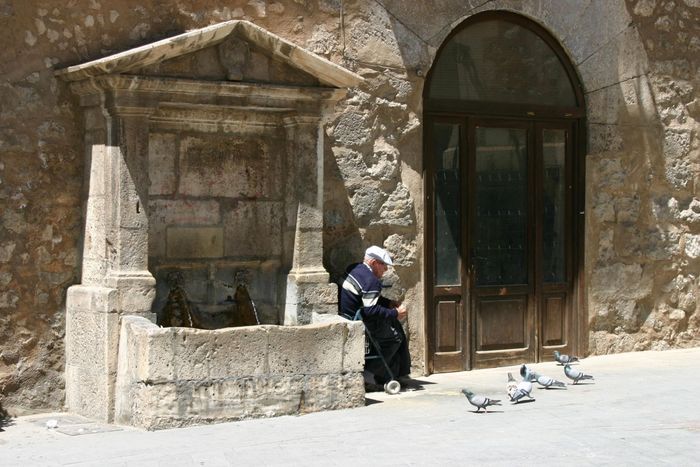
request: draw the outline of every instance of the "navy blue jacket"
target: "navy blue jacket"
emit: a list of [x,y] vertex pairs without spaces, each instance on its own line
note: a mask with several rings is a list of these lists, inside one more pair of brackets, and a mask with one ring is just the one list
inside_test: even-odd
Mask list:
[[384,318],[386,319],[399,317],[396,309],[390,306],[390,301],[384,297],[380,296],[382,286],[380,281],[372,272],[369,266],[363,263],[358,263],[349,267],[340,288],[340,297],[339,302],[340,314],[349,319],[354,319],[356,312],[361,308],[363,320]]

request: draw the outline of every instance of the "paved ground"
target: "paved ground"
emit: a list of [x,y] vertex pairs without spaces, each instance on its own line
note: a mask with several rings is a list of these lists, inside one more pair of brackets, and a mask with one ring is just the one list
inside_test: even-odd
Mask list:
[[[55,465],[88,466],[291,465],[606,465],[700,465],[700,348],[660,352],[642,352],[585,359],[578,367],[595,376],[594,384],[570,386],[561,390],[534,389],[535,402],[513,405],[505,400],[506,372],[517,372],[517,366],[420,378],[423,389],[392,396],[381,393],[369,394],[366,408],[151,432],[94,423],[62,413],[16,418],[0,432],[0,466]],[[459,391],[463,386],[492,397],[504,399],[503,406],[491,414],[476,413]],[[530,366],[539,372],[564,380],[563,369],[550,362]],[[46,420],[58,420],[58,428],[46,429]]]

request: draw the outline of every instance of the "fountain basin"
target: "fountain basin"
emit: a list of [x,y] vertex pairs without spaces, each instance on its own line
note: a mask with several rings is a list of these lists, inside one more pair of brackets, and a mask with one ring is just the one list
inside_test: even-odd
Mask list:
[[284,326],[266,325],[206,330],[178,327],[162,328],[139,316],[123,316],[121,322],[115,395],[115,419],[117,423],[140,427],[150,430],[254,418],[296,414],[361,406],[365,404],[362,372],[364,363],[364,328],[362,322],[351,322],[335,316],[323,316],[323,321],[302,326]]

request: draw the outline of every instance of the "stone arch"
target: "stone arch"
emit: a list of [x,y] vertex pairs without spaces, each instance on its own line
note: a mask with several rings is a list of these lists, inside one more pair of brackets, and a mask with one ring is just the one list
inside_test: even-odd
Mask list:
[[[647,51],[639,16],[629,3],[621,1],[604,4],[567,2],[566,8],[553,9],[542,2],[513,2],[496,0],[464,14],[430,38],[434,57],[443,39],[468,18],[487,10],[499,10],[517,13],[537,23],[555,37],[574,66],[582,86],[586,103],[586,134],[584,150],[587,178],[585,182],[585,226],[586,242],[584,246],[586,289],[581,292],[581,300],[587,308],[586,317],[582,317],[579,335],[582,352],[607,353],[620,328],[632,334],[645,319],[648,310],[637,319],[631,308],[651,310],[660,299],[651,297],[653,288],[674,281],[668,274],[661,276],[653,272],[655,263],[673,261],[667,254],[674,247],[664,246],[673,235],[668,233],[666,224],[673,221],[673,213],[658,205],[654,192],[671,191],[664,199],[675,201],[679,183],[675,164],[682,168],[672,130],[664,129],[655,96],[660,91],[652,79],[651,50]],[[630,273],[631,280],[618,281],[611,272],[621,268],[641,271],[637,275]],[[636,252],[645,245],[663,249],[650,253],[649,258],[640,258]],[[620,231],[632,236],[631,241],[618,246]],[[631,338],[620,349],[631,350],[636,338]],[[640,290],[631,295],[621,282]],[[653,178],[655,189],[648,185]]]
[[585,327],[585,309],[582,302],[584,209],[585,101],[578,74],[556,39],[540,25],[516,13],[501,11],[486,11],[470,16],[446,36],[429,71],[423,93],[425,117],[426,229],[426,295],[429,351],[428,366],[431,371],[450,371],[544,359],[554,350],[577,351],[583,340],[578,332]]

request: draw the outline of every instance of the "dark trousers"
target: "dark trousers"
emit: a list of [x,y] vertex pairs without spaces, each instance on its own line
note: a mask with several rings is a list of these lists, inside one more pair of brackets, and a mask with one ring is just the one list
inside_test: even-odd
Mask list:
[[[400,322],[396,318],[390,319],[365,320],[365,325],[367,330],[372,336],[380,348],[382,354],[392,373],[395,379],[410,374],[410,356],[406,336]],[[391,379],[386,370],[386,369],[380,358],[366,359],[365,369],[373,374],[378,384],[383,384]],[[370,351],[370,355],[376,355],[376,350],[369,341]]]

